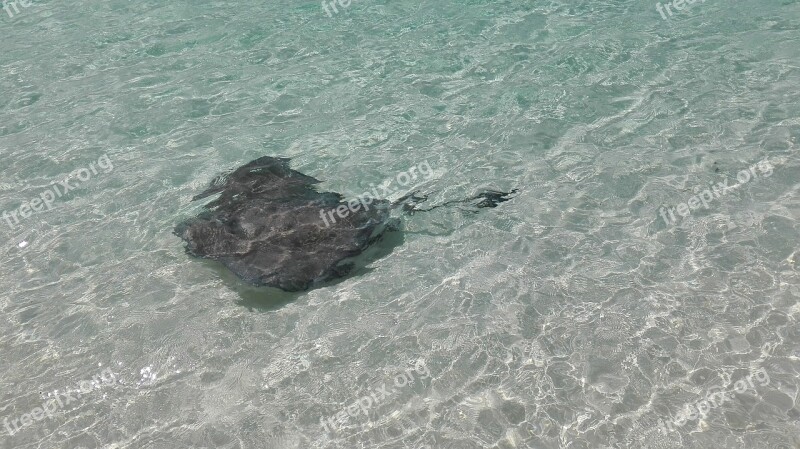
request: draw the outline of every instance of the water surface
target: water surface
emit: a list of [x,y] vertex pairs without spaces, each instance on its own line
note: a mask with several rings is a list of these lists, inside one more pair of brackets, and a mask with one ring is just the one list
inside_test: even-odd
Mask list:
[[[11,17],[0,10],[0,208],[13,213],[75,173],[71,186],[46,209],[0,222],[0,411],[2,448],[650,448],[796,448],[800,443],[799,208],[800,144],[800,5],[797,1],[715,0],[694,3],[664,20],[652,1],[550,1],[358,0],[329,17],[318,2],[280,0],[227,2],[146,1],[34,1]],[[189,258],[171,228],[200,209],[189,201],[219,173],[264,155],[291,157],[293,168],[325,181],[319,187],[353,197],[427,160],[434,175],[394,194],[420,189],[436,204],[471,195],[484,188],[521,189],[516,199],[474,215],[452,210],[409,217],[403,242],[365,272],[330,286],[291,296],[247,288],[219,266]],[[705,189],[754,166],[758,176],[668,225],[659,208],[677,208]],[[660,426],[717,391],[729,391],[750,375],[746,390],[682,425]],[[57,409],[13,433],[13,422],[46,403]],[[367,413],[349,407],[375,394]],[[344,410],[344,423],[323,426]],[[84,388],[68,404],[63,392]],[[764,160],[773,168],[769,176],[757,166]],[[47,402],[57,389],[61,403]]]

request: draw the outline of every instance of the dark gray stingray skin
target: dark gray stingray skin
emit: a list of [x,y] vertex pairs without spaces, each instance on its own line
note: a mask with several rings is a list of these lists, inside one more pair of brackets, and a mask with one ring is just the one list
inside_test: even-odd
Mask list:
[[332,192],[318,192],[314,186],[321,181],[289,168],[289,158],[262,157],[215,179],[207,190],[192,199],[197,200],[219,193],[219,197],[207,204],[203,213],[178,225],[174,233],[187,242],[186,251],[193,256],[219,261],[239,277],[254,285],[275,287],[288,291],[301,291],[323,282],[346,275],[351,268],[350,260],[364,251],[386,231],[389,222],[390,202],[375,199],[367,211],[362,208],[326,226],[320,214],[320,210],[329,211],[345,204],[340,194]]

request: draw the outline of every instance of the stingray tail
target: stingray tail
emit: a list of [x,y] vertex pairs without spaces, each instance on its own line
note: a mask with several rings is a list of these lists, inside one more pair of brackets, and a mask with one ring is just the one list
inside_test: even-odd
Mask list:
[[487,190],[467,199],[450,201],[427,208],[423,208],[418,205],[427,201],[428,197],[424,195],[419,195],[418,191],[414,191],[400,198],[392,204],[393,207],[402,206],[403,210],[411,215],[417,212],[426,212],[447,206],[462,206],[462,210],[469,212],[477,213],[480,208],[492,208],[497,207],[500,203],[508,201],[518,192],[518,189],[514,189],[509,192],[505,192],[492,190]]

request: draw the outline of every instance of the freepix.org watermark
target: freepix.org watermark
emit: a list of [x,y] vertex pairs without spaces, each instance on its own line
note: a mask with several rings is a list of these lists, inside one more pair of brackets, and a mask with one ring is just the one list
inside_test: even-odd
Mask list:
[[[5,10],[9,17],[13,19],[14,15],[20,13],[19,6],[26,8],[32,6],[31,0],[2,0],[2,9]],[[12,8],[14,12],[12,14]]]
[[[656,8],[659,13],[664,20],[667,20],[667,17],[664,12],[665,8],[670,17],[673,15],[670,5],[679,11],[683,11],[687,6],[691,6],[699,0],[674,0],[670,2],[666,2],[663,6],[660,2],[656,4]],[[702,4],[707,0],[700,0]]]
[[114,383],[116,376],[109,367],[97,375],[93,376],[91,380],[84,380],[78,383],[77,388],[63,391],[55,390],[50,394],[51,398],[45,401],[42,405],[12,420],[6,417],[3,422],[5,428],[8,432],[12,436],[23,428],[29,426],[35,422],[41,421],[46,416],[52,418],[55,412],[69,404],[80,399],[82,394],[87,394],[106,385],[110,385]]
[[[358,212],[363,206],[364,210],[369,210],[369,205],[376,199],[381,197],[386,198],[392,194],[396,189],[391,186],[393,179],[385,180],[380,186],[383,195],[379,196],[377,192],[378,187],[371,183],[372,191],[365,192],[356,198],[350,200],[345,204],[339,205],[336,209],[328,210],[320,209],[320,216],[324,222],[326,227],[330,227],[331,223],[336,223],[336,219],[334,213],[340,218],[344,219],[351,213]],[[424,175],[426,180],[430,178],[433,174],[433,170],[427,160],[415,166],[411,167],[407,172],[402,172],[397,175],[394,180],[403,187],[407,186],[409,183],[417,179],[417,171]]]
[[113,165],[108,155],[103,155],[98,159],[96,163],[90,163],[89,168],[83,168],[73,171],[64,181],[60,181],[51,185],[52,189],[49,188],[41,193],[39,197],[23,203],[19,208],[10,211],[6,210],[2,212],[2,217],[5,221],[12,229],[20,223],[20,218],[24,219],[28,218],[35,212],[41,212],[45,210],[52,210],[53,204],[57,198],[61,198],[65,194],[77,188],[79,182],[86,182],[90,180],[92,176],[99,173],[98,168],[103,169],[105,174],[113,171]]
[[758,179],[757,169],[765,178],[771,176],[774,168],[768,160],[765,159],[750,167],[749,170],[742,170],[737,175],[738,184],[730,186],[727,178],[721,182],[711,186],[697,195],[692,196],[687,203],[678,204],[675,208],[671,208],[659,207],[659,214],[668,226],[677,222],[675,211],[682,217],[686,217],[690,215],[692,210],[699,209],[701,205],[707,209],[712,201],[729,192],[738,188],[752,180]]
[[761,368],[736,382],[731,390],[727,391],[722,390],[708,393],[705,399],[699,401],[692,405],[687,404],[684,411],[677,414],[672,421],[667,421],[666,426],[663,420],[659,420],[659,427],[662,434],[667,434],[667,430],[671,431],[675,431],[675,426],[679,427],[684,425],[689,421],[697,419],[700,417],[705,418],[710,410],[718,407],[734,398],[734,391],[741,394],[748,390],[748,387],[755,389],[753,381],[754,376],[762,387],[767,385],[771,382],[769,376],[765,369]]
[[334,14],[339,12],[336,6],[337,1],[342,8],[346,8],[350,6],[352,0],[322,0],[322,7],[328,16],[329,18],[333,16],[330,9],[329,10],[328,4],[332,9]]
[[[320,418],[320,423],[325,430],[332,433],[338,430],[336,423],[342,425],[346,423],[350,417],[355,417],[362,413],[367,416],[371,407],[378,404],[384,399],[389,397],[397,391],[395,388],[387,389],[386,383],[383,383],[380,388],[375,389],[371,388],[373,392],[359,399],[351,404],[335,415],[330,417],[326,420],[324,417]],[[430,373],[426,365],[424,360],[418,360],[413,368],[406,369],[406,371],[395,376],[393,385],[397,388],[401,388],[414,382],[413,371],[422,379],[426,379],[430,377]]]

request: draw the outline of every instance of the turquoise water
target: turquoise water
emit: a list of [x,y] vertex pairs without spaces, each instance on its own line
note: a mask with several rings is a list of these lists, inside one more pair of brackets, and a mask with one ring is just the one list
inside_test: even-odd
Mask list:
[[[0,14],[0,207],[5,214],[0,222],[0,448],[711,448],[800,448],[800,246],[800,156],[800,1],[701,0],[662,18],[655,2],[630,0],[579,2],[356,0],[329,16],[319,2],[277,0],[269,2],[35,1]],[[521,191],[512,201],[474,215],[451,210],[406,217],[404,242],[365,272],[330,286],[292,295],[249,289],[214,264],[189,258],[171,228],[200,209],[190,201],[215,175],[264,155],[291,157],[293,168],[322,180],[321,188],[353,197],[425,161],[434,173],[394,195],[419,188],[435,205],[489,188]],[[732,187],[743,169],[749,180],[694,208],[706,188],[728,179]],[[725,400],[707,402],[719,391],[733,391]],[[659,211],[692,211],[664,220]]]

